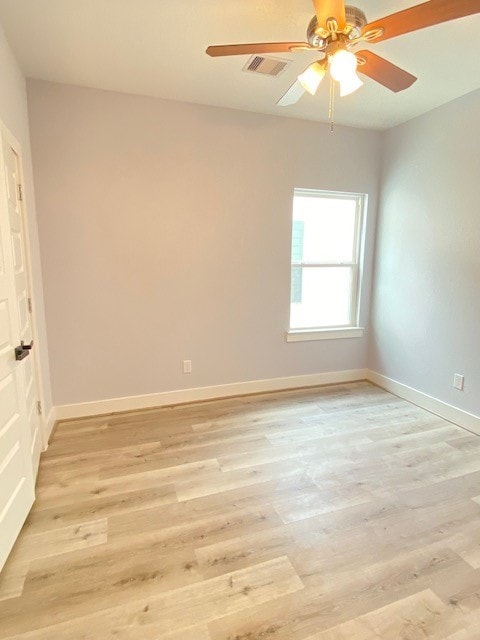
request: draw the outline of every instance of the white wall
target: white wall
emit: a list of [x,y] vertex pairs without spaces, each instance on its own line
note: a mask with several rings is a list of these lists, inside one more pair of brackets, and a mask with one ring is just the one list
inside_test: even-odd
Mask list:
[[[378,224],[370,354],[370,368],[393,379],[476,415],[480,413],[480,95],[477,91],[385,133],[382,184]],[[452,389],[453,375],[457,372],[465,375],[465,391],[461,392]]]
[[[33,81],[27,84],[42,255],[54,401],[57,405],[242,381],[361,368],[366,365],[367,338],[286,344],[283,334],[288,327],[291,206],[294,186],[369,193],[366,265],[360,322],[367,326],[381,137],[378,132],[338,127],[333,135],[325,125],[290,119]],[[182,375],[181,360],[193,360],[193,374]]]
[[39,357],[43,387],[42,400],[44,412],[44,418],[48,417],[52,404],[48,352],[43,299],[42,275],[38,237],[30,146],[28,112],[25,80],[10,49],[3,32],[0,26],[0,118],[6,126],[20,143],[22,150],[25,185],[25,200],[27,212],[28,233],[30,242],[33,284],[33,294],[35,305],[35,314],[39,343],[36,347]]

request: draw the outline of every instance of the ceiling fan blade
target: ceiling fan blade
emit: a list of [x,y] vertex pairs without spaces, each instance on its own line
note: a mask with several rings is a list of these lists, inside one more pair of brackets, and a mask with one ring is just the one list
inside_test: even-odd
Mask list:
[[430,0],[421,4],[390,15],[366,25],[362,30],[362,34],[375,29],[383,29],[383,34],[375,38],[375,42],[381,41],[438,24],[478,13],[480,13],[480,0]]
[[278,42],[274,43],[262,43],[240,44],[234,44],[213,46],[209,46],[206,51],[208,55],[213,57],[222,56],[243,55],[252,54],[276,53],[283,52],[288,53],[295,49],[310,49],[311,47],[308,43],[300,42]]
[[289,106],[297,103],[306,91],[297,79],[280,99],[277,103],[277,106]]
[[359,63],[357,70],[358,72],[366,75],[394,92],[398,92],[409,88],[417,79],[416,77],[381,57],[367,50],[356,52]]
[[328,18],[335,18],[340,29],[344,29],[346,25],[345,6],[344,0],[313,0],[318,23],[319,26],[326,27],[326,25]]

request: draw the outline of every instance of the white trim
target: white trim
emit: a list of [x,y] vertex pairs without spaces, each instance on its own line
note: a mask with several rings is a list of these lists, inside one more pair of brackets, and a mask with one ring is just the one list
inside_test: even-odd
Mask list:
[[287,343],[288,342],[311,341],[318,340],[325,340],[363,337],[364,333],[364,327],[347,327],[345,328],[322,329],[292,330],[285,333]]
[[44,422],[45,444],[44,442],[43,450],[44,452],[48,448],[49,440],[51,436],[55,424],[56,418],[56,408],[52,407],[49,413]]
[[351,200],[352,198],[361,197],[365,196],[366,194],[361,192],[357,192],[337,191],[307,188],[295,187],[294,189],[295,195],[299,195],[301,197],[314,197],[323,198],[330,197],[340,199],[344,199]]
[[406,385],[376,372],[369,370],[367,372],[367,379],[378,386],[406,400],[474,433],[480,436],[480,417],[465,411]]
[[366,379],[367,369],[355,369],[345,371],[331,372],[242,382],[213,386],[162,392],[153,394],[115,398],[75,404],[63,405],[55,407],[55,419],[60,420],[77,418],[131,410],[144,409],[235,396],[273,391],[357,381]]

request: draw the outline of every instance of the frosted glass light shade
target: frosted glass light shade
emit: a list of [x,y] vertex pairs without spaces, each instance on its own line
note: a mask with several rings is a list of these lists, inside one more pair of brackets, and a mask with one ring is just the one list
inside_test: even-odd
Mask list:
[[348,95],[354,92],[361,87],[363,83],[355,72],[351,76],[341,80],[339,84],[340,84],[340,96],[343,97]]
[[325,75],[325,69],[324,65],[318,62],[315,62],[307,68],[303,73],[298,76],[298,80],[305,90],[311,94],[311,95],[315,95],[318,88]]
[[344,49],[340,49],[330,58],[330,73],[333,79],[339,82],[355,74],[357,67],[357,58],[353,53]]
[[330,73],[333,79],[340,83],[340,93],[341,97],[351,94],[363,85],[363,83],[358,76],[356,72],[358,62],[356,56],[351,52],[344,49],[341,49],[334,54],[330,60]]

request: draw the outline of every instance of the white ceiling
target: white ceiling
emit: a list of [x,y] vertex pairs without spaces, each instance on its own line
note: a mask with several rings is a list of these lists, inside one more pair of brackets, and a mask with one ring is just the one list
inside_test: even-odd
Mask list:
[[[277,79],[241,72],[249,56],[210,59],[204,52],[209,44],[265,41],[304,40],[306,28],[313,13],[312,0],[0,0],[0,21],[23,70],[28,77],[131,93],[321,121],[327,121],[327,85],[321,86],[316,97],[305,95],[297,105],[285,108],[276,107],[276,102],[296,77],[315,57],[314,53],[306,52],[276,56],[293,62]],[[336,101],[336,122],[357,126],[382,129],[398,124],[480,87],[480,14],[367,47],[417,76],[419,80],[410,89],[395,95],[366,77],[364,87],[354,94]],[[413,0],[351,0],[365,12],[369,21],[418,3]]]

